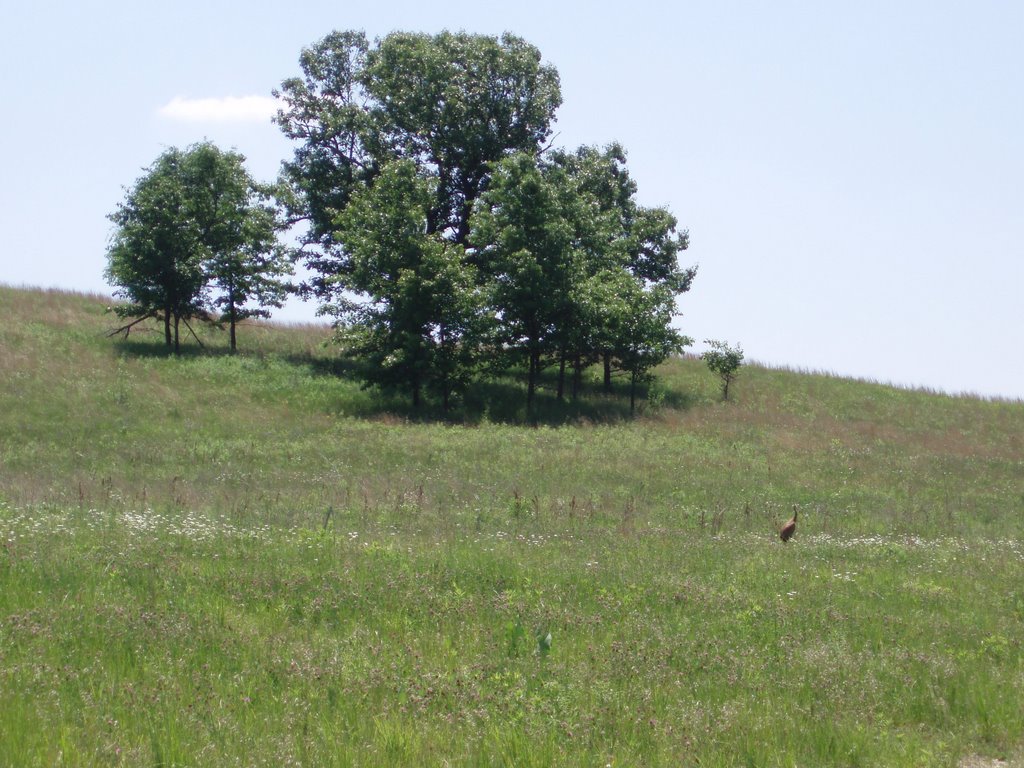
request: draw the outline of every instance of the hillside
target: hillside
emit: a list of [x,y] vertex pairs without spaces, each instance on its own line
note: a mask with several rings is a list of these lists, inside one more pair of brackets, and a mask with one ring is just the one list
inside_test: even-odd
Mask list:
[[[412,416],[402,402],[384,402],[350,382],[319,327],[244,326],[235,357],[214,331],[179,358],[166,355],[155,332],[111,340],[103,298],[0,287],[0,758],[11,765],[764,765],[981,766],[1022,753],[1024,665],[1019,629],[1024,618],[1024,404],[911,391],[828,376],[746,366],[728,404],[699,360],[677,360],[663,367],[637,419],[628,419],[628,402],[589,389],[582,403],[560,406],[546,391],[541,426],[525,426],[516,382],[499,382],[472,393],[456,419]],[[783,546],[775,532],[795,504],[801,510],[796,538]]]
[[268,521],[307,522],[319,519],[327,507],[379,506],[414,492],[424,508],[501,515],[518,495],[540,510],[557,511],[576,502],[601,519],[617,519],[628,504],[638,523],[687,528],[716,517],[720,527],[768,533],[794,502],[804,507],[808,528],[822,532],[1019,535],[1024,494],[1024,404],[951,397],[829,377],[747,366],[731,403],[719,403],[715,381],[698,360],[676,361],[664,367],[640,419],[629,421],[625,399],[590,394],[574,411],[559,413],[549,391],[547,411],[554,419],[581,418],[576,427],[528,429],[513,422],[523,414],[520,394],[491,393],[491,421],[483,429],[435,421],[409,422],[402,403],[389,407],[339,375],[323,328],[245,327],[238,357],[226,356],[224,334],[211,331],[204,351],[194,344],[180,360],[165,355],[158,333],[134,333],[127,341],[104,337],[115,322],[100,298],[0,288],[0,396],[8,405],[0,414],[4,466],[0,496],[12,504],[63,504],[181,509],[229,514],[259,508]]

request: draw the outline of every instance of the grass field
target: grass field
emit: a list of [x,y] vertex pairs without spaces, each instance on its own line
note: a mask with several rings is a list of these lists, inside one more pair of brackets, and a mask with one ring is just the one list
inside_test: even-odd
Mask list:
[[[348,381],[319,327],[246,327],[239,333],[240,355],[228,356],[218,335],[179,358],[166,356],[155,332],[108,340],[101,297],[0,288],[0,765],[398,765],[989,766],[1019,759],[1024,745],[1024,404],[936,394],[754,366],[744,369],[731,403],[718,403],[716,384],[698,360],[665,365],[637,420],[628,419],[628,400],[589,392],[581,403],[563,406],[543,391],[540,426],[524,426],[523,395],[506,381],[472,391],[455,420],[418,416]],[[797,538],[783,546],[774,533],[796,503],[801,511]]]

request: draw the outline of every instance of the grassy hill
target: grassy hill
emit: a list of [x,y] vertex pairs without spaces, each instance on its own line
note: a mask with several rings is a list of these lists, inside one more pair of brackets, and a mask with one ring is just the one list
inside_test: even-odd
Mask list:
[[[591,391],[576,405],[561,405],[545,392],[540,427],[523,426],[522,398],[514,382],[496,382],[471,392],[456,420],[416,416],[347,380],[320,327],[249,326],[241,330],[237,357],[214,331],[178,359],[166,354],[155,331],[112,340],[102,297],[0,288],[0,765],[148,765],[984,765],[983,759],[1018,754],[1024,735],[1024,543],[1024,405],[906,390],[825,376],[747,366],[729,403],[719,403],[716,383],[698,360],[666,364],[638,419],[628,419],[628,401]],[[783,546],[774,533],[796,503],[801,511],[797,537]]]

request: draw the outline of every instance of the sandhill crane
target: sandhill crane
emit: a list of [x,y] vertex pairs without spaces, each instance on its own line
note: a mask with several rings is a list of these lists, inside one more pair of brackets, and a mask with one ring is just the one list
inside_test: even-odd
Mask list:
[[780,538],[785,544],[793,536],[796,530],[797,518],[798,511],[796,505],[793,505],[793,509],[794,513],[792,518],[784,524],[780,531]]

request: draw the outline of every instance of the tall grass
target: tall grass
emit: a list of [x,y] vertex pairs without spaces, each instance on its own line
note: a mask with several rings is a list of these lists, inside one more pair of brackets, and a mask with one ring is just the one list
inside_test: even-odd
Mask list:
[[[1024,727],[1023,591],[1024,405],[954,397],[753,366],[744,370],[731,403],[718,403],[717,384],[696,360],[667,364],[636,421],[591,386],[582,404],[561,406],[546,392],[546,424],[518,425],[510,381],[473,394],[460,422],[418,418],[347,381],[321,330],[250,326],[239,335],[243,354],[230,357],[212,334],[205,351],[167,357],[155,339],[107,340],[102,302],[91,297],[0,288],[0,703],[0,764],[21,765],[844,765],[945,766],[1019,754]],[[802,509],[797,537],[785,546],[774,535],[793,503]]]

